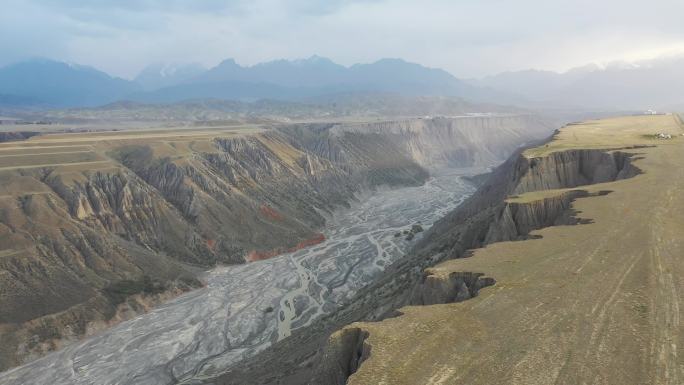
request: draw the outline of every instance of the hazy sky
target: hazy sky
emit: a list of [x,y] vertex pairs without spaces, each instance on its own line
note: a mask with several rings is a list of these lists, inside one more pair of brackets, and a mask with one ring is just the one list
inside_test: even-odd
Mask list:
[[197,62],[211,67],[226,58],[235,58],[241,65],[281,58],[302,58],[317,54],[346,65],[358,62],[371,62],[383,57],[399,57],[429,66],[444,68],[458,77],[474,77],[503,71],[530,68],[561,70],[591,62],[642,59],[675,52],[684,52],[684,0],[564,0],[319,0],[222,0],[2,0],[0,7],[0,65],[31,57],[39,56],[91,65],[116,75],[130,78],[150,62]]

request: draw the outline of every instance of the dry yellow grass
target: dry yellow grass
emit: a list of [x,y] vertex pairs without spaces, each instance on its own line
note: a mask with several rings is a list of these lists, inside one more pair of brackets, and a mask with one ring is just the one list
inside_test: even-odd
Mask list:
[[172,157],[179,160],[193,152],[216,152],[217,150],[213,143],[214,138],[229,137],[240,135],[252,135],[263,131],[263,129],[255,126],[229,126],[225,127],[160,128],[117,131],[102,131],[78,133],[49,133],[32,137],[25,141],[0,143],[0,171],[4,172],[21,169],[54,168],[59,172],[73,173],[71,180],[79,180],[78,172],[109,169],[116,169],[120,166],[106,154],[117,148],[134,145],[148,145],[152,150],[155,157]]
[[[546,228],[535,232],[541,239],[497,243],[476,251],[472,257],[444,262],[434,269],[441,274],[456,272],[481,272],[498,280],[495,286],[483,289],[478,297],[461,303],[402,308],[404,315],[377,323],[354,324],[369,332],[370,357],[350,379],[348,384],[511,384],[515,385],[548,384],[658,384],[679,385],[684,383],[684,329],[681,322],[684,316],[684,194],[684,140],[650,141],[642,137],[656,132],[679,133],[681,129],[672,116],[650,116],[611,119],[566,127],[550,145],[527,151],[529,157],[570,148],[614,148],[648,144],[654,146],[639,149],[642,158],[634,162],[644,172],[634,178],[581,188],[590,192],[612,190],[611,194],[577,199],[572,205],[590,224]],[[560,191],[533,193],[537,198]]]
[[[646,115],[642,116],[632,116],[590,121],[570,125],[559,132],[549,144],[524,151],[526,157],[539,157],[553,152],[574,149],[616,149],[637,146],[661,145],[666,144],[675,145],[684,140],[681,136],[684,131],[679,124],[675,115]],[[667,133],[673,135],[673,140],[660,140],[649,137],[657,133]]]

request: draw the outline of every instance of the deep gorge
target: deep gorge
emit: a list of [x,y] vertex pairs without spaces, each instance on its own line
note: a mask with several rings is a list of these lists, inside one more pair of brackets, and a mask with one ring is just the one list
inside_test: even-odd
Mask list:
[[[548,129],[535,118],[514,116],[509,118],[473,118],[418,120],[379,124],[293,125],[275,128],[261,134],[215,141],[215,150],[173,156],[162,153],[155,147],[131,146],[115,149],[111,154],[123,167],[109,173],[98,172],[71,179],[43,170],[37,175],[24,175],[38,180],[49,188],[46,201],[38,209],[30,199],[25,199],[21,211],[24,215],[54,207],[68,213],[68,237],[64,233],[47,236],[53,246],[71,243],[80,246],[63,248],[60,269],[71,271],[84,265],[69,266],[75,260],[109,260],[113,251],[124,261],[133,259],[136,268],[120,277],[119,282],[148,273],[159,285],[172,280],[195,286],[183,264],[202,266],[243,263],[251,252],[278,254],[272,250],[294,251],[293,247],[315,237],[322,227],[331,225],[328,220],[333,212],[352,209],[365,201],[375,189],[422,188],[429,177],[428,170],[491,165]],[[293,307],[292,335],[282,341],[292,340],[303,326],[316,327],[318,320],[335,315],[334,326],[359,316],[347,294],[335,301],[353,310],[330,313],[331,309],[321,307],[309,314],[293,303],[263,303],[261,317],[279,317],[283,306]],[[224,364],[216,366],[211,357],[224,357],[219,348],[208,345],[201,349],[193,348],[192,355],[206,356],[196,368],[188,373],[182,361],[146,372],[144,378],[175,379],[219,373]],[[90,302],[65,303],[71,318],[86,322],[108,305],[96,291]],[[273,259],[272,282],[282,282],[285,289],[306,278],[308,265],[293,277],[276,275],[278,271],[296,271],[294,258]],[[401,248],[393,248],[394,256],[379,253],[372,271],[401,271]],[[85,267],[99,277],[99,283],[79,282],[76,284],[107,288],[111,275],[105,265],[85,263]],[[250,316],[245,327],[262,345],[273,342],[270,333],[258,338],[269,326]],[[247,290],[266,276],[252,276],[248,281],[231,283],[229,294]],[[349,292],[361,297],[376,284],[370,277],[354,278],[361,286]],[[207,287],[185,295],[178,301],[188,301],[212,288],[210,280]],[[235,274],[252,268],[248,265],[220,268]],[[374,312],[380,314],[396,305],[376,303]],[[67,324],[64,318],[51,318],[43,319],[58,326]],[[324,284],[316,295],[324,302],[328,295]],[[325,243],[318,251],[334,250],[335,243]],[[323,278],[344,293],[335,278]],[[222,335],[219,323],[209,328]],[[403,227],[412,223],[408,210]],[[403,285],[398,274],[393,285]],[[159,267],[170,262],[173,269]],[[316,252],[318,246],[310,246],[311,252]],[[124,323],[114,329],[130,327]],[[225,335],[229,347],[232,337]],[[46,263],[38,257],[36,263]]]

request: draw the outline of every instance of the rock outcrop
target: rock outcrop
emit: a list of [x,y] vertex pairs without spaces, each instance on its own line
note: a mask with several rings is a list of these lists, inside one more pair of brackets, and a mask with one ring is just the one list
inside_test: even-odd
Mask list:
[[359,367],[367,357],[371,354],[370,347],[365,341],[368,336],[367,333],[359,328],[349,327],[334,333],[330,338],[322,354],[323,358],[322,361],[326,367],[320,370],[327,375],[320,378],[321,382],[330,385],[341,385],[345,384],[347,380]]
[[415,286],[411,294],[410,305],[426,305],[450,303],[463,301],[475,297],[481,288],[494,285],[496,281],[490,277],[484,277],[483,273],[461,272],[456,272],[446,275],[427,269],[425,272],[425,276],[419,284]]

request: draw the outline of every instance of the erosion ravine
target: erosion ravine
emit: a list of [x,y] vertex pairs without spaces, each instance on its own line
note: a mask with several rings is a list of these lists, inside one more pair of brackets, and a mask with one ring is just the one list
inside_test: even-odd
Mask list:
[[380,190],[359,197],[351,208],[336,212],[328,221],[324,231],[325,242],[286,255],[243,265],[216,268],[206,274],[206,287],[183,295],[139,317],[122,323],[106,331],[25,365],[0,374],[0,382],[4,384],[46,383],[54,384],[152,384],[191,383],[216,376],[241,360],[265,349],[275,342],[288,337],[293,330],[305,327],[320,315],[333,313],[359,290],[370,283],[389,265],[400,257],[420,238],[422,233],[409,230],[418,223],[425,229],[454,208],[475,190],[463,176],[481,173],[484,169],[467,168],[437,173],[422,186]]

